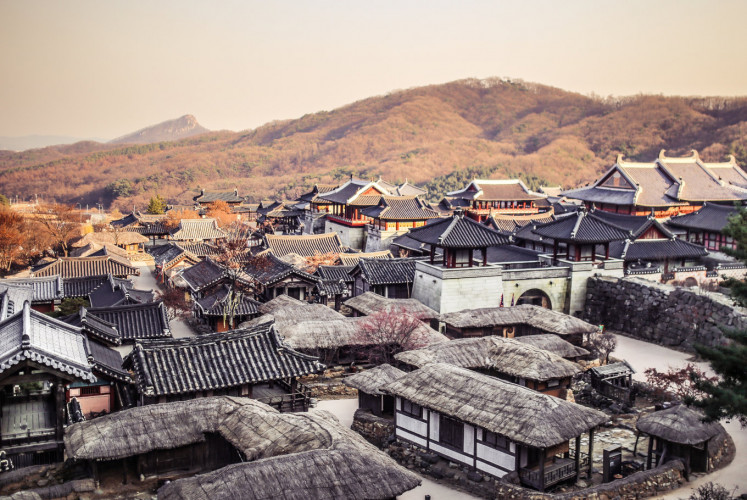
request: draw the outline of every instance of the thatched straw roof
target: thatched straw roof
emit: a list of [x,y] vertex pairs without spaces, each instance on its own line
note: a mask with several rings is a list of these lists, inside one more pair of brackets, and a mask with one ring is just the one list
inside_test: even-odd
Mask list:
[[395,308],[400,309],[408,314],[412,315],[424,320],[428,319],[439,318],[439,313],[431,309],[415,299],[392,299],[381,296],[372,292],[367,292],[347,300],[344,304],[354,310],[364,315],[371,315],[381,310]]
[[[314,321],[337,321],[345,319],[343,315],[331,308],[321,304],[308,304],[292,299],[296,303],[289,303],[284,307],[273,307],[272,312],[263,314],[262,316],[240,324],[240,328],[247,328],[256,326],[274,320],[276,329],[281,336],[287,336],[286,329],[290,326],[303,322]],[[272,301],[259,306],[260,312],[267,307]]]
[[597,332],[598,328],[580,319],[559,312],[533,305],[524,304],[519,306],[475,309],[449,313],[441,315],[441,321],[455,328],[479,328],[525,324],[547,332],[562,335]]
[[[361,334],[362,328],[371,321],[368,317],[348,318],[321,320],[294,322],[296,321],[280,321],[282,327],[278,327],[278,331],[283,337],[286,344],[295,349],[332,349],[347,346],[364,345],[365,336]],[[413,335],[428,345],[446,341],[450,339],[420,322]]]
[[550,352],[563,358],[570,359],[588,355],[589,351],[580,347],[575,346],[554,334],[541,334],[537,335],[532,335],[515,337],[515,340]]
[[87,460],[114,460],[142,454],[159,449],[171,449],[205,440],[205,433],[218,433],[244,454],[247,461],[204,474],[171,482],[159,490],[159,499],[208,499],[225,498],[258,499],[281,498],[285,500],[313,498],[324,499],[392,498],[418,486],[420,478],[401,467],[354,432],[341,426],[331,414],[320,412],[299,414],[281,413],[259,402],[246,398],[214,397],[133,408],[70,426],[65,431],[65,446],[68,457]]
[[463,368],[441,363],[433,363],[412,372],[381,388],[384,392],[402,397],[422,406],[499,434],[519,443],[538,448],[554,446],[565,442],[609,420],[608,416],[601,412]]
[[458,339],[396,354],[394,358],[401,362],[417,367],[422,367],[430,363],[443,363],[466,368],[478,368],[491,369],[511,376],[540,381],[573,376],[582,370],[577,364],[542,349],[510,339],[494,336],[476,338]]
[[385,394],[379,389],[382,387],[405,375],[405,372],[388,364],[383,364],[378,366],[364,371],[348,377],[343,380],[344,384],[365,393],[373,395],[381,395]]
[[267,302],[260,305],[259,310],[262,314],[270,314],[276,310],[288,307],[297,307],[307,305],[303,302],[284,294],[282,294]]
[[717,422],[709,423],[703,422],[704,414],[682,405],[678,405],[671,408],[654,412],[640,417],[636,424],[638,430],[652,436],[676,443],[690,445],[699,444],[723,432],[724,428]]
[[116,245],[128,245],[135,244],[146,243],[150,240],[148,238],[138,233],[129,231],[119,231],[117,232],[111,231],[105,232],[96,232],[88,233],[79,240],[71,245],[74,247],[82,247],[90,243],[95,243],[101,245],[107,244]]

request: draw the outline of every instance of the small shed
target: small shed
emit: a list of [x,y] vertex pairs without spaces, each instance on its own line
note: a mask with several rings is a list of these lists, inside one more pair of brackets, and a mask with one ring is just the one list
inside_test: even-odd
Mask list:
[[589,370],[591,379],[591,384],[593,388],[603,395],[622,402],[630,402],[634,396],[633,391],[632,374],[636,372],[626,361],[620,362],[594,367]]
[[708,444],[717,436],[726,432],[718,422],[707,423],[703,421],[704,414],[682,405],[678,405],[671,408],[658,411],[640,417],[636,424],[637,430],[648,435],[649,439],[646,467],[648,469],[675,459],[680,459],[684,462],[687,472],[710,472],[710,460],[712,453]]
[[348,377],[344,381],[345,385],[357,389],[358,391],[359,408],[370,410],[374,415],[381,416],[387,415],[392,417],[394,413],[394,397],[380,390],[384,385],[388,384],[405,375],[405,372],[388,364],[383,364],[376,367]]
[[571,361],[576,361],[581,358],[590,354],[588,350],[574,345],[555,334],[541,334],[537,335],[524,336],[514,338],[519,342],[539,348],[552,353],[565,359]]

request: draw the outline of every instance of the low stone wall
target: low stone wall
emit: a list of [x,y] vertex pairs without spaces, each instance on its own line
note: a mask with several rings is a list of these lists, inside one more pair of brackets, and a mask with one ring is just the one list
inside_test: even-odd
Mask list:
[[514,472],[500,479],[476,472],[465,466],[451,463],[444,467],[443,460],[417,446],[404,443],[396,442],[384,447],[385,451],[403,466],[435,478],[458,489],[483,498],[521,500],[580,500],[584,499],[597,500],[634,500],[655,496],[681,487],[686,481],[684,477],[684,465],[678,459],[651,470],[638,472],[625,478],[587,488],[565,493],[543,493],[517,485],[518,479]]
[[380,448],[387,444],[394,437],[395,429],[395,425],[393,420],[380,417],[373,415],[369,410],[359,409],[355,413],[351,429],[357,432],[370,442]]
[[311,390],[311,396],[320,399],[340,399],[344,398],[357,397],[359,391],[343,384],[344,369],[328,369],[321,375],[311,375],[298,379]]
[[747,311],[733,305],[730,299],[720,294],[670,286],[651,282],[642,278],[632,277],[621,278],[595,277],[588,280],[586,303],[584,309],[583,319],[594,324],[601,324],[610,329],[623,332],[637,338],[663,345],[678,347],[691,352],[695,343],[713,346],[728,342],[719,326],[738,328],[747,328]]

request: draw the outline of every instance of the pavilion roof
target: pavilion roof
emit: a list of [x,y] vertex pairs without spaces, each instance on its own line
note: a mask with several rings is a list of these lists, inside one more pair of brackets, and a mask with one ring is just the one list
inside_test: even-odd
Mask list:
[[438,247],[449,248],[482,248],[510,243],[508,237],[461,214],[455,214],[454,216],[417,228],[412,229],[407,235],[412,239]]
[[585,211],[579,211],[574,214],[546,223],[537,225],[533,230],[535,234],[558,241],[580,243],[601,243],[622,240],[632,237],[631,231],[607,222],[593,213]]

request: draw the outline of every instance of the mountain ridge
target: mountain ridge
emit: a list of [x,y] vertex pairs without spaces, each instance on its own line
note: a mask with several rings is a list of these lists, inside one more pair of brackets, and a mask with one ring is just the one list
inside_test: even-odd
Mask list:
[[747,98],[636,96],[601,99],[538,84],[501,79],[476,80],[471,79],[392,92],[386,95],[367,98],[330,111],[315,112],[293,120],[271,122],[252,130],[208,132],[178,140],[139,145],[85,145],[77,152],[62,152],[56,148],[19,153],[0,152],[0,167],[4,180],[0,191],[9,196],[43,193],[62,201],[109,203],[121,209],[143,208],[155,192],[175,202],[189,202],[199,188],[231,191],[235,187],[255,200],[271,197],[295,198],[315,182],[337,182],[353,174],[366,178],[382,176],[388,180],[414,182],[445,190],[465,176],[521,177],[535,184],[546,183],[571,187],[590,181],[614,163],[616,155],[649,162],[663,149],[676,156],[697,148],[704,159],[717,162],[732,152],[744,167],[747,162]]
[[107,142],[109,144],[147,144],[151,143],[177,140],[204,133],[209,132],[209,130],[201,126],[193,115],[187,114],[175,119],[169,120],[143,128],[131,133],[118,137]]

